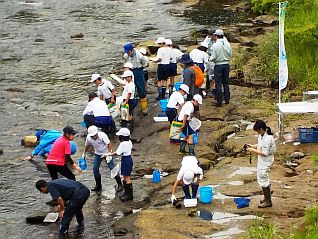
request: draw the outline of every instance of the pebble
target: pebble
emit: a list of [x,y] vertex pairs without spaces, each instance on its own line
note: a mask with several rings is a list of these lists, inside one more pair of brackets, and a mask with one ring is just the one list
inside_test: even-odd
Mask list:
[[290,158],[295,159],[300,159],[306,156],[305,155],[305,154],[301,152],[293,152],[290,156]]

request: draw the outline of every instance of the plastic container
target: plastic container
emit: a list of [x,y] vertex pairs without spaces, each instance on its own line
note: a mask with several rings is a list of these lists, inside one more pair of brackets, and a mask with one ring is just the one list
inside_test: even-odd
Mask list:
[[80,157],[78,161],[78,164],[81,169],[82,170],[86,170],[87,166],[87,162],[85,158],[86,157]]
[[84,120],[83,122],[82,120],[81,125],[83,128],[86,128],[86,124]]
[[200,194],[200,202],[206,204],[208,204],[212,202],[213,195],[213,191],[212,187],[207,186],[203,186],[202,188],[201,186],[199,190]]
[[175,91],[179,91],[180,87],[183,83],[184,82],[175,82],[174,85]]
[[153,183],[157,183],[161,182],[160,171],[159,170],[155,170],[154,172],[153,170],[152,181]]
[[250,202],[250,199],[248,198],[243,197],[241,198],[234,198],[234,202],[237,204],[237,208],[239,209],[241,208],[248,207]]
[[162,111],[162,112],[166,112],[167,105],[168,103],[168,99],[163,99],[159,101],[159,105]]
[[[194,145],[198,144],[198,138],[199,134],[198,133],[194,133],[193,136],[193,144],[196,144]],[[180,140],[184,140],[183,139],[185,135],[181,132],[180,135]]]
[[299,136],[299,141],[302,143],[318,143],[318,127],[313,127],[311,128],[298,128]]

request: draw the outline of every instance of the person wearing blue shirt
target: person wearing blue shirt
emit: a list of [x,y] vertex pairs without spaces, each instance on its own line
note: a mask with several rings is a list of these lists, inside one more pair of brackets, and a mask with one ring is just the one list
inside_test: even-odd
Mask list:
[[[84,228],[84,217],[82,211],[83,207],[90,195],[90,190],[86,186],[79,182],[67,179],[58,179],[47,182],[44,180],[38,180],[35,185],[38,190],[42,193],[51,195],[53,201],[56,201],[58,205],[59,215],[61,219],[59,233],[63,235],[68,233],[69,226],[72,219],[75,215],[80,228]],[[65,206],[65,202],[68,202],[66,208]]]

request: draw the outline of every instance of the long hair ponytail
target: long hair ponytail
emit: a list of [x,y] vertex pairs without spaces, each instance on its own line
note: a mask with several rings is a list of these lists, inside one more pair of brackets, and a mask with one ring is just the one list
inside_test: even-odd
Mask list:
[[254,131],[257,131],[261,129],[264,129],[268,135],[273,135],[271,128],[267,126],[265,122],[261,120],[257,120],[254,125],[253,128]]

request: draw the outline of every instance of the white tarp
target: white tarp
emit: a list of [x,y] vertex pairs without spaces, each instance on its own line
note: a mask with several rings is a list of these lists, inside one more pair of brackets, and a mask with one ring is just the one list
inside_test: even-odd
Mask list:
[[318,113],[318,102],[303,101],[301,102],[297,102],[281,103],[277,104],[278,110],[282,113]]

